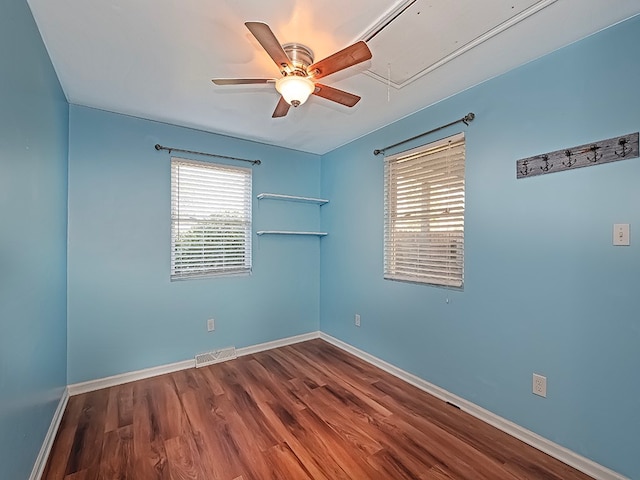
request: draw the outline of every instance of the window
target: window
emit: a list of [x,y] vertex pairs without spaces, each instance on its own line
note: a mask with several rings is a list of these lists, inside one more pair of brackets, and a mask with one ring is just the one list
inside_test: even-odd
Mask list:
[[217,275],[247,273],[251,272],[251,207],[252,173],[250,169],[172,158],[171,165],[171,280],[206,277]]
[[465,161],[465,145],[463,133],[386,158],[385,163],[384,258],[384,278],[452,287],[463,287],[465,185],[464,175]]

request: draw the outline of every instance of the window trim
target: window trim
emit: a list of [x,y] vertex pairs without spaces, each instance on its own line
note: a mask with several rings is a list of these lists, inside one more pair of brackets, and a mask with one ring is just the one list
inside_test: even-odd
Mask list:
[[[384,279],[462,290],[464,289],[464,224],[466,187],[465,183],[466,143],[464,131],[430,143],[385,157],[384,172],[384,227],[383,250],[384,258],[383,271]],[[438,187],[448,189],[450,194],[457,194],[457,200],[447,199],[446,210],[453,209],[457,211],[445,213],[455,218],[447,220],[449,225],[440,225],[437,229],[449,231],[449,235],[439,236],[449,240],[450,247],[432,241],[438,237],[424,230],[426,226],[433,230],[433,222],[443,222],[443,216],[424,218],[432,213],[433,193],[418,193],[419,213],[415,211],[405,214],[403,219],[391,211],[397,208],[398,199],[389,197],[398,191],[398,182],[392,184],[392,176],[398,175],[399,162],[403,161],[409,162],[414,161],[412,167],[420,169],[427,168],[416,164],[442,151],[448,145],[458,157],[440,159],[438,170],[444,173],[449,169],[457,169],[458,173],[453,173]],[[424,257],[424,266],[414,265],[403,267],[396,257],[405,255],[405,265],[417,258]],[[403,229],[410,232],[418,228],[418,233],[413,233],[407,241],[398,238]],[[424,176],[426,172],[419,172],[422,184],[428,185],[433,190],[433,179],[427,180]],[[453,270],[437,272],[437,264]],[[447,258],[447,251],[452,252],[455,258]],[[399,222],[404,223],[403,227],[394,226]],[[410,207],[405,204],[405,209]]]

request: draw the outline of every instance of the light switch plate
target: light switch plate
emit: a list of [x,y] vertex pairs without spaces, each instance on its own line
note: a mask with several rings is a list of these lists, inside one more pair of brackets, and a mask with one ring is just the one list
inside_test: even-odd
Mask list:
[[613,229],[613,245],[618,246],[630,246],[629,224],[614,224]]

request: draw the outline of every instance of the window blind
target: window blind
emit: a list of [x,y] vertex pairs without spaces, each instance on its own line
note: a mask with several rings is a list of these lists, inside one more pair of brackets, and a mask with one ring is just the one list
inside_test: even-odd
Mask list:
[[251,272],[251,224],[252,214],[251,207],[252,173],[250,169],[172,158],[171,163],[171,280],[218,275],[247,273]]
[[384,171],[385,183],[384,232],[384,277],[388,279],[423,283],[453,287],[462,287],[464,279],[465,143],[463,133],[386,158]]

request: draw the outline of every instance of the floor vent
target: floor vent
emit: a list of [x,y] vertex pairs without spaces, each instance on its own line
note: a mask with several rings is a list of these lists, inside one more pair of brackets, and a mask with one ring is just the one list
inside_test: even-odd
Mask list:
[[196,355],[195,358],[196,368],[205,366],[237,358],[235,347],[228,347],[221,349]]

